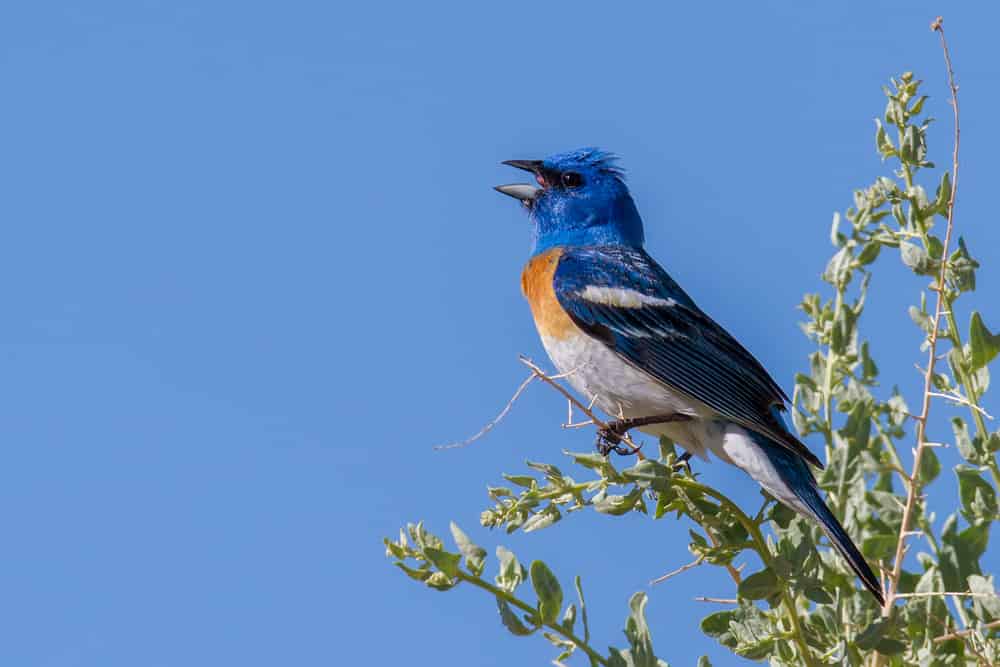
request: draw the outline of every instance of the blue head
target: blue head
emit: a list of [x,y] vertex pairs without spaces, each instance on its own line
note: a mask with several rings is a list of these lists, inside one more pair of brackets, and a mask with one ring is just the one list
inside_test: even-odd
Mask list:
[[511,160],[503,163],[534,173],[538,186],[522,184],[498,186],[497,190],[522,201],[533,224],[533,255],[556,246],[615,245],[641,247],[644,240],[641,218],[625,184],[622,171],[615,164],[616,158],[611,154],[595,148],[584,148],[551,156],[543,160]]

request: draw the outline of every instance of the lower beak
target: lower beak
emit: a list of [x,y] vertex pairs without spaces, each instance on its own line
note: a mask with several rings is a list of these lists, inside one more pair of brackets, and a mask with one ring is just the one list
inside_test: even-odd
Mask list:
[[524,202],[533,202],[538,193],[542,189],[529,184],[510,184],[497,186],[494,189],[499,192],[507,195]]

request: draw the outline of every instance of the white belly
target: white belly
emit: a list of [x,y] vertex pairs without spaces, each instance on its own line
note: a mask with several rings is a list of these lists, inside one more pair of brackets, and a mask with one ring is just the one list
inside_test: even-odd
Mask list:
[[714,421],[714,412],[700,401],[670,389],[647,374],[632,367],[599,341],[584,334],[560,339],[542,336],[543,345],[559,372],[567,375],[566,381],[589,402],[593,401],[595,406],[612,418],[640,417],[671,414],[683,414],[693,418],[689,421],[642,427],[641,431],[657,436],[664,435],[700,457],[707,459],[706,449],[717,450],[712,446],[717,440],[720,457],[729,460],[721,450],[723,426]]
[[670,389],[647,374],[632,367],[603,344],[587,335],[578,335],[560,339],[542,336],[544,347],[560,373],[567,374],[566,379],[575,390],[612,418],[637,417],[680,413],[690,416],[690,420],[643,427],[638,429],[653,436],[665,436],[700,458],[707,460],[709,451],[725,462],[738,466],[781,501],[807,515],[812,514],[787,486],[758,445],[744,428],[722,418],[710,408],[696,399]]

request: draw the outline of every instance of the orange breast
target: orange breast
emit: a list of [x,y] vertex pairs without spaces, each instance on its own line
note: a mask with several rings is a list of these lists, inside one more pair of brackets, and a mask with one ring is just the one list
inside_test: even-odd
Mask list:
[[529,302],[536,325],[540,335],[561,340],[577,335],[580,331],[565,312],[558,302],[553,287],[553,278],[562,250],[558,248],[554,248],[531,259],[524,268],[521,278],[522,291]]

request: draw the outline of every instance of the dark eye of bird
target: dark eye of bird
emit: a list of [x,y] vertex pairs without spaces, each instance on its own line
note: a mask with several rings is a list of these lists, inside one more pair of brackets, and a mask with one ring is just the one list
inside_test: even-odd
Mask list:
[[561,182],[564,187],[569,188],[577,187],[582,184],[583,180],[580,174],[575,172],[566,172],[561,175]]

